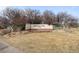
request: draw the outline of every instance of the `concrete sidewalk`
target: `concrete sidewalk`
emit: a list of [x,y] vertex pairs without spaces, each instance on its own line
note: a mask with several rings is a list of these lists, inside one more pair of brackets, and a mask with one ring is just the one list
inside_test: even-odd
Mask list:
[[0,43],[0,53],[20,53],[22,52],[17,49],[8,45],[1,42]]
[[23,52],[17,49],[18,48],[13,47],[4,41],[4,39],[8,39],[0,35],[0,53],[21,53]]
[[17,49],[4,42],[2,41],[0,41],[0,53],[20,53],[22,52]]

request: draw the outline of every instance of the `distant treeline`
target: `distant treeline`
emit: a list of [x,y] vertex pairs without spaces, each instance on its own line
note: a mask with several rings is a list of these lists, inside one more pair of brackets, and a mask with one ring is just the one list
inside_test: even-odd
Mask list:
[[67,27],[71,28],[69,27],[78,27],[78,18],[73,16],[73,15],[68,14],[64,12],[61,12],[56,15],[55,16],[55,12],[54,14],[51,10],[45,10],[42,14],[39,10],[27,9],[23,10],[15,8],[9,7],[5,8],[2,12],[3,13],[0,17],[0,28],[8,28],[6,27],[11,26],[13,29],[14,26],[19,27],[19,26],[24,27],[25,27],[25,26],[27,23],[32,24],[44,24],[55,25],[65,27],[66,28]]

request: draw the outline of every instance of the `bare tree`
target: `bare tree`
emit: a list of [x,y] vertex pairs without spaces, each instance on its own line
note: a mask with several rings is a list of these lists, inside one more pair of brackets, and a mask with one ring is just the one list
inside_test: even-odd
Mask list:
[[73,16],[68,14],[64,12],[62,12],[58,14],[57,17],[58,23],[62,25],[64,29],[65,28],[69,28],[71,25],[70,24],[74,25],[72,26],[79,24],[77,22],[78,20],[74,17]]
[[40,24],[41,22],[41,21],[40,17],[41,19],[40,15],[40,11],[38,10],[26,9],[25,12],[28,19],[28,23],[30,24],[30,30],[31,28],[31,24]]
[[7,18],[0,16],[0,28],[6,28],[9,24],[9,20]]
[[[61,24],[63,26],[63,28],[75,27],[74,26],[77,26],[78,24],[77,22],[78,22],[78,19],[76,17],[74,17],[69,14],[68,14],[64,12],[59,13],[56,15],[52,11],[47,10],[43,12],[43,14],[41,14],[39,10],[25,9],[25,10],[20,10],[21,9],[11,8],[11,7],[9,7],[7,8],[3,11],[3,15],[4,17],[2,18],[0,17],[0,19],[4,19],[4,20],[0,20],[0,21],[2,21],[0,22],[2,24],[4,25],[4,24],[7,24],[7,22],[10,22],[8,24],[11,28],[13,30],[14,26],[20,27],[19,26],[23,26],[24,27],[26,25],[26,23],[29,23],[30,24],[30,29],[31,29],[31,24],[40,24],[40,23],[52,24],[53,25],[53,24],[58,24],[59,25]],[[9,19],[7,20],[7,19]],[[18,26],[18,25],[20,25]],[[2,22],[2,23],[1,22]],[[5,26],[6,26],[6,25]]]
[[33,18],[33,23],[36,24],[40,24],[41,22],[40,15],[40,11],[38,10],[34,10],[33,15],[34,13]]
[[[39,21],[40,15],[40,11],[38,10],[26,9],[25,11],[26,15],[28,18],[29,19],[28,22],[32,24],[37,22],[38,21]],[[39,22],[39,23],[40,23],[41,22]]]
[[67,24],[69,28],[72,27],[78,27],[78,18],[75,17],[70,15],[68,18],[67,23]]
[[56,23],[55,22],[55,14],[48,10],[47,10],[43,12],[43,16],[45,23],[50,24]]
[[65,28],[67,27],[67,24],[69,16],[67,13],[63,12],[59,13],[58,12],[57,17],[58,23],[62,25],[64,29]]
[[9,23],[11,24],[9,25],[12,29],[13,31],[14,27],[14,26],[21,25],[25,25],[26,23],[26,16],[23,15],[19,9],[15,9],[10,7],[11,8],[7,8],[3,11],[3,15],[9,19],[11,21]]

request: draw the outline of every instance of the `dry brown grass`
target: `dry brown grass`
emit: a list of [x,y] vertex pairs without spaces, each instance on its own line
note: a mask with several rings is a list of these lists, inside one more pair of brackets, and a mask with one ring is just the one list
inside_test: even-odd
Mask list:
[[20,33],[16,32],[18,33],[13,33],[10,35],[8,35],[8,34],[4,36],[4,37],[8,38],[5,40],[4,38],[5,41],[9,43],[9,44],[22,50],[25,52],[79,52],[79,33],[78,29],[73,29],[72,31],[72,29],[69,31],[59,30],[55,30],[51,32],[44,32],[34,33],[36,32],[32,33],[22,32]]

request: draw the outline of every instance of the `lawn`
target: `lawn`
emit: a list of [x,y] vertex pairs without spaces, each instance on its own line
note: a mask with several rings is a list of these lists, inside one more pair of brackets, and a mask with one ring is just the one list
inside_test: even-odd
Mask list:
[[59,30],[54,30],[51,32],[25,32],[27,31],[19,32],[14,32],[10,34],[12,35],[9,34],[3,36],[8,39],[4,39],[4,41],[5,41],[11,45],[23,51],[24,52],[79,52],[79,31],[75,29],[73,31],[69,31]]

